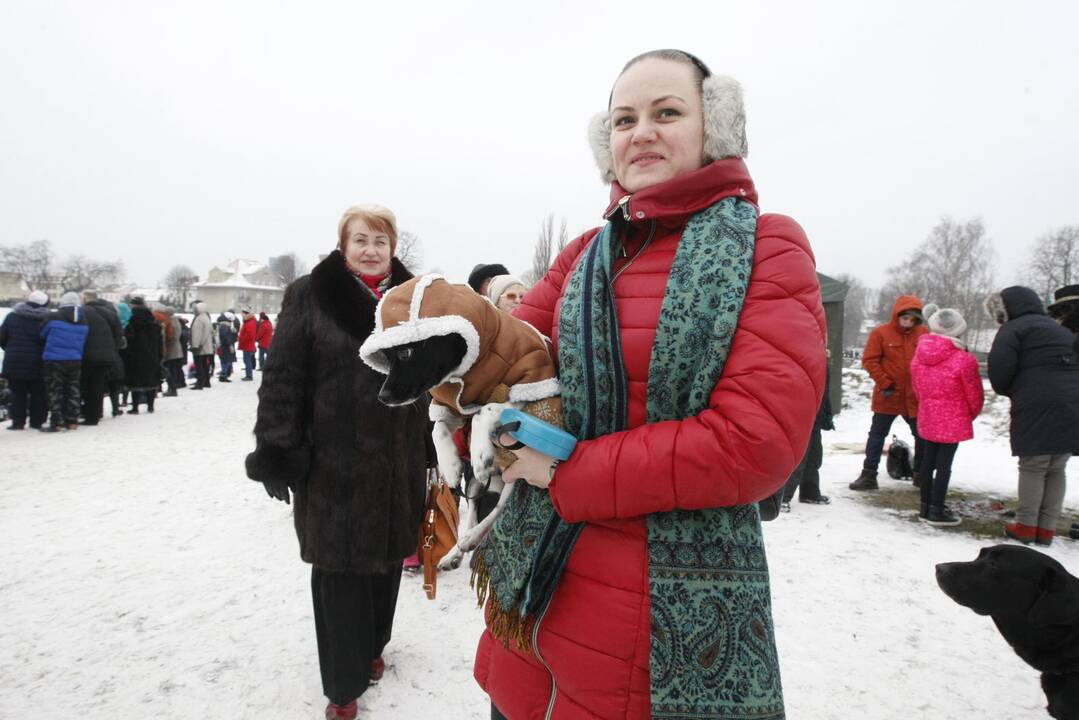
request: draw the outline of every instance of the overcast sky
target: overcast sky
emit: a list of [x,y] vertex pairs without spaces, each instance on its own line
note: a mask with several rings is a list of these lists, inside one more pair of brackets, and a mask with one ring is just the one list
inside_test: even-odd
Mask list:
[[0,245],[49,238],[62,256],[76,252],[124,262],[129,280],[153,285],[177,262],[201,274],[236,257],[258,259],[294,250],[309,264],[334,247],[337,218],[358,201],[385,203],[422,240],[425,266],[462,280],[476,262],[503,261],[514,273],[526,270],[541,221],[548,212],[567,218],[571,236],[598,224],[607,199],[584,138],[588,118],[602,108],[623,61],[646,49],[677,46],[701,56],[715,71],[737,77],[745,89],[752,172],[764,211],[789,214],[806,227],[822,273],[852,272],[875,286],[944,213],[961,220],[980,215],[997,247],[998,280],[1012,281],[1032,239],[1055,227],[1079,222],[1079,2],[691,2],[518,3],[204,2],[3,0],[0,14]]

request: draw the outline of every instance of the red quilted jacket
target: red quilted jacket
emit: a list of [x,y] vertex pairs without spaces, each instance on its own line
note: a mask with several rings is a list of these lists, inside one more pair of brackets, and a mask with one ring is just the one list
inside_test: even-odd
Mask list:
[[[613,285],[628,376],[630,400],[628,430],[579,443],[572,457],[558,468],[549,490],[558,513],[569,522],[586,522],[551,604],[541,621],[536,648],[540,657],[504,647],[487,632],[480,638],[474,676],[503,714],[512,720],[650,718],[650,620],[645,516],[651,513],[752,503],[770,495],[785,482],[805,450],[825,384],[825,321],[812,253],[801,226],[785,216],[763,215],[759,219],[752,277],[728,362],[712,394],[710,409],[685,420],[645,424],[648,366],[667,279],[681,232],[691,215],[727,196],[740,196],[756,204],[757,194],[743,161],[729,158],[633,194],[620,210],[626,192],[614,183],[609,212],[626,212],[636,229]],[[593,229],[567,246],[546,276],[529,292],[515,314],[557,341],[557,322],[563,288],[582,251],[598,232]]]

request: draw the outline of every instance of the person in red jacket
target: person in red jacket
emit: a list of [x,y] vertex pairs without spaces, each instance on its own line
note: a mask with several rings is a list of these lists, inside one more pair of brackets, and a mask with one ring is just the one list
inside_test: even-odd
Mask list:
[[258,369],[261,373],[265,365],[267,353],[272,343],[274,329],[271,321],[265,312],[260,312],[257,327],[258,365]]
[[[813,256],[802,227],[785,215],[758,215],[756,189],[743,160],[746,150],[741,92],[735,80],[712,75],[702,61],[682,51],[662,50],[631,59],[617,79],[606,111],[594,120],[590,134],[597,163],[612,192],[604,229],[589,231],[569,244],[513,313],[552,339],[558,357],[567,428],[585,422],[574,452],[560,464],[526,446],[502,477],[519,485],[472,564],[480,579],[490,576],[486,631],[480,640],[473,674],[492,700],[492,717],[578,719],[671,717],[784,717],[757,503],[780,489],[805,452],[825,385],[825,323]],[[555,538],[569,526],[569,542],[547,556],[527,525],[520,553],[539,562],[527,577],[520,615],[506,612],[504,580],[518,577],[519,557],[500,558],[496,552],[508,541],[499,527],[515,517],[513,503],[545,497],[556,513],[547,527]],[[590,373],[605,380],[580,396],[578,380]],[[750,557],[752,567],[716,575]],[[607,339],[588,353],[594,330]],[[589,404],[610,409],[609,416],[592,415]],[[578,397],[584,397],[585,415],[578,419]],[[695,367],[711,368],[688,380]],[[590,432],[589,422],[609,431]]]
[[921,458],[923,454],[923,442],[918,433],[916,420],[918,403],[910,378],[910,367],[920,337],[929,331],[925,328],[921,300],[915,295],[902,295],[895,301],[890,322],[875,327],[869,336],[862,357],[862,364],[875,383],[872,399],[873,416],[867,442],[862,471],[857,479],[848,486],[853,490],[878,490],[877,472],[886,437],[896,417],[902,416],[908,425],[915,440],[914,479],[917,486]]
[[254,369],[256,364],[256,355],[258,332],[258,323],[250,307],[244,305],[241,310],[243,319],[237,342],[238,348],[243,354],[245,373],[242,381],[252,381]]
[[928,318],[929,334],[921,339],[911,366],[911,381],[919,401],[918,434],[925,444],[920,474],[921,507],[919,517],[932,525],[956,525],[961,522],[944,504],[958,443],[973,438],[973,421],[981,412],[984,402],[984,391],[977,361],[960,339],[968,326],[958,310],[943,307]]

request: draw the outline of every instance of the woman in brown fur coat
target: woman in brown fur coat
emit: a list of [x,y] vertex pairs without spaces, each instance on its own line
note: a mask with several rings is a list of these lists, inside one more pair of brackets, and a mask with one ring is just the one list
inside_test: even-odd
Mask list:
[[255,451],[246,458],[247,476],[264,484],[270,496],[288,502],[291,493],[295,500],[294,518],[302,559],[311,564],[315,625],[323,687],[330,701],[325,714],[329,720],[355,718],[357,697],[383,673],[382,651],[390,637],[403,559],[415,552],[425,493],[428,434],[428,405],[426,399],[404,407],[386,407],[377,398],[384,377],[359,360],[359,347],[373,330],[376,304],[386,290],[413,277],[393,255],[397,234],[394,214],[380,206],[361,206],[348,210],[339,223],[338,248],[287,289],[274,338],[274,352],[268,356],[260,389]]

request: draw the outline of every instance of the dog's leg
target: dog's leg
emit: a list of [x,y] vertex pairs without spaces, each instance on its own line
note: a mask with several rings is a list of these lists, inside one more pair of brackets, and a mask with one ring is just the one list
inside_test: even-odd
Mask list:
[[477,413],[472,416],[472,425],[470,441],[470,455],[475,477],[485,486],[489,486],[492,476],[495,472],[495,454],[496,448],[490,437],[491,432],[499,423],[502,411],[507,408],[516,407],[520,404],[508,403],[492,403],[485,406]]
[[465,532],[459,535],[458,545],[466,552],[474,549],[488,533],[505,505],[513,489],[512,484],[504,484],[495,507],[484,520]]
[[462,462],[458,455],[453,439],[453,433],[463,425],[463,420],[456,418],[447,418],[435,421],[432,433],[432,438],[436,453],[439,470],[451,488],[457,488],[462,474]]

